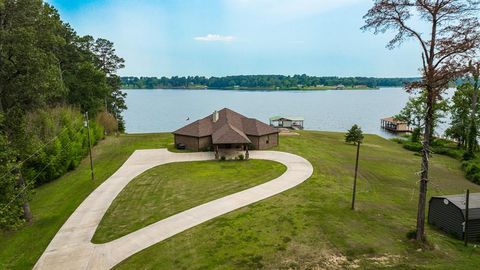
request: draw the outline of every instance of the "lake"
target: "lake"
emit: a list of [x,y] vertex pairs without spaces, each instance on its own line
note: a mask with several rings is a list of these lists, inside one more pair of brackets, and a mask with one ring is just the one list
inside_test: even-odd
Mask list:
[[274,115],[295,116],[303,116],[305,120],[305,129],[311,130],[334,131],[344,132],[354,124],[360,125],[365,132],[379,135],[385,137],[394,136],[380,128],[380,119],[397,114],[404,106],[410,95],[401,88],[382,88],[378,90],[340,90],[318,91],[270,91],[202,90],[156,90],[122,90],[127,93],[126,101],[128,108],[124,113],[127,133],[171,132],[185,125],[210,114],[214,111],[227,107],[248,117],[256,118],[267,123],[269,118]]

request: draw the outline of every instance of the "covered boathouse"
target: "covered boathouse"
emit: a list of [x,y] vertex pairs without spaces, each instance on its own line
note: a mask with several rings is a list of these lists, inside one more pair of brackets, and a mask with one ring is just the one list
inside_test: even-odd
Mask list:
[[173,132],[175,144],[178,149],[180,147],[195,151],[215,151],[218,158],[219,152],[234,152],[238,153],[243,152],[246,157],[248,157],[248,149],[255,149],[262,150],[278,145],[279,139],[279,130],[256,119],[246,117],[225,107],[224,109],[217,111],[210,115],[185,126]]
[[303,130],[304,128],[304,119],[303,117],[295,116],[272,116],[274,117],[270,117],[269,122],[270,120],[270,125],[277,128],[285,128],[299,130]]
[[391,132],[397,133],[398,132],[402,133],[403,132],[411,132],[412,130],[409,126],[407,122],[402,121],[398,120],[393,117],[389,117],[381,119],[381,126],[382,128]]
[[[428,223],[435,226],[449,234],[454,236],[460,239],[464,239],[465,232],[464,232],[466,216],[466,198],[465,194],[458,194],[456,195],[434,196],[430,199],[429,206]],[[469,241],[480,242],[480,193],[470,193],[467,233]]]

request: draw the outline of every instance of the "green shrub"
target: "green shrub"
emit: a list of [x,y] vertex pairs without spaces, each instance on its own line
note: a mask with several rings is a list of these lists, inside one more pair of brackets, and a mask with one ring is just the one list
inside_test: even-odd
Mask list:
[[471,160],[475,158],[475,154],[468,151],[465,151],[462,156],[462,159],[465,160]]
[[462,163],[462,167],[466,174],[467,179],[477,184],[480,184],[480,165],[478,161],[474,160],[469,160],[467,161],[463,161]]
[[415,128],[413,131],[411,136],[410,139],[411,142],[419,142],[420,140],[421,135],[421,131],[420,128]]
[[433,153],[438,154],[444,155],[457,159],[462,159],[463,151],[460,149],[454,149],[447,147],[435,147],[432,149]]
[[239,160],[244,160],[245,158],[243,154],[240,154],[238,157]]
[[[449,140],[443,139],[434,139],[431,144],[431,149],[433,154],[445,155],[458,160],[463,160],[462,164],[462,168],[464,171],[467,179],[477,184],[480,184],[480,160],[475,159],[475,156],[469,154],[462,149],[456,146],[455,142]],[[400,138],[393,138],[391,140],[400,144],[407,150],[416,152],[414,155],[421,156],[422,145],[420,142],[416,142],[408,141],[404,139]]]
[[452,144],[452,142],[446,139],[445,139],[437,138],[439,139],[435,139],[431,142],[431,146],[447,146],[451,144]]
[[[14,170],[15,160],[11,157],[15,155],[13,149],[9,147],[7,139],[0,128],[0,203],[0,232],[3,231],[12,230],[20,226],[23,222],[22,215],[23,211],[21,208],[21,200],[20,196],[17,196],[19,189],[16,183],[17,179]],[[0,127],[2,126],[3,118],[0,112]]]
[[401,138],[391,138],[390,140],[399,144],[403,144],[406,140]]
[[418,143],[406,141],[404,142],[403,143],[403,147],[408,150],[411,151],[420,152],[423,148],[422,144],[417,142]]

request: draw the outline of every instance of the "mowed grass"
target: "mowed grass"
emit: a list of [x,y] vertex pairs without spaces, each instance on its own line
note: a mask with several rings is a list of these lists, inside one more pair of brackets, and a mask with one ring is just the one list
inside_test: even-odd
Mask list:
[[246,160],[244,161],[227,161],[223,162],[215,161],[187,162],[165,164],[149,170],[132,180],[113,202],[101,222],[93,238],[94,243],[104,243],[110,241],[180,212],[221,197],[241,191],[276,178],[285,172],[286,168],[283,164],[265,160]]
[[[405,234],[414,229],[418,194],[418,175],[420,160],[414,153],[404,150],[400,145],[373,135],[366,136],[361,152],[356,211],[350,211],[350,204],[355,156],[355,146],[343,143],[344,134],[338,133],[304,131],[299,136],[281,137],[279,147],[274,149],[298,154],[308,159],[314,165],[314,173],[310,179],[291,190],[209,221],[170,238],[132,256],[116,267],[123,269],[242,269],[266,268],[270,269],[335,268],[356,267],[374,269],[391,266],[396,269],[477,269],[480,264],[480,251],[472,247],[464,248],[462,241],[453,239],[427,225],[427,235],[431,248],[425,249],[408,240]],[[58,229],[85,197],[120,166],[135,149],[157,148],[171,146],[173,138],[167,134],[126,135],[115,138],[109,138],[95,147],[95,163],[97,170],[97,178],[93,183],[89,178],[89,170],[87,160],[76,170],[38,190],[31,203],[35,218],[34,222],[16,232],[0,236],[0,269],[28,269],[32,267]],[[480,188],[464,178],[458,161],[444,156],[434,155],[431,159],[431,178],[428,195],[461,193],[468,188],[473,192],[479,192]]]
[[71,214],[84,199],[100,184],[116,171],[136,149],[173,148],[173,137],[169,134],[143,134],[141,135],[123,135],[119,137],[109,137],[93,148],[95,172],[95,180],[91,181],[89,159],[84,159],[77,169],[48,184],[44,185],[37,189],[31,200],[30,204],[34,217],[33,222],[14,232],[0,233],[0,269],[31,269],[56,233]]
[[[404,150],[401,146],[377,136],[367,136],[361,150],[360,165],[356,211],[350,211],[352,184],[355,156],[355,146],[343,143],[344,134],[306,131],[299,136],[281,137],[279,150],[298,154],[308,159],[314,166],[314,175],[303,184],[281,194],[207,222],[155,245],[134,255],[118,265],[116,269],[254,269],[258,268],[277,269],[341,268],[358,267],[364,269],[391,267],[397,269],[477,269],[480,262],[480,252],[472,247],[464,248],[462,241],[456,240],[427,225],[427,233],[431,248],[424,249],[406,238],[406,233],[414,229],[417,203],[418,175],[420,159],[411,152]],[[480,191],[479,187],[466,180],[457,161],[447,157],[434,155],[431,159],[431,178],[429,195],[462,193],[467,187],[476,192]]]

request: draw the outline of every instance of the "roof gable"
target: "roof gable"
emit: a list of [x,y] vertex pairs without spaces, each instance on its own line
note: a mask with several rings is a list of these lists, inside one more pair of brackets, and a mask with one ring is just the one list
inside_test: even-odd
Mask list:
[[251,142],[245,134],[241,131],[229,124],[225,124],[220,128],[212,134],[212,143],[215,144],[224,144],[237,143],[241,144],[246,143],[251,143]]

